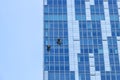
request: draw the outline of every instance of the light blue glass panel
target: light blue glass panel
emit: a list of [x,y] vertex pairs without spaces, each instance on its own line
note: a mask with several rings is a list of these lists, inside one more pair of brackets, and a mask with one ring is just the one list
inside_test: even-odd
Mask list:
[[76,20],[85,21],[86,19],[86,15],[76,15]]
[[95,15],[91,15],[91,17],[93,21],[98,20],[96,21],[104,20],[105,20],[105,19],[104,15],[97,15],[93,14]]
[[46,13],[48,13],[48,8],[49,7],[45,6],[44,11]]
[[45,15],[44,19],[47,20],[51,20],[56,21],[65,20],[63,21],[67,20],[67,16],[65,15]]
[[119,16],[117,15],[110,15],[110,20],[113,21],[119,21]]

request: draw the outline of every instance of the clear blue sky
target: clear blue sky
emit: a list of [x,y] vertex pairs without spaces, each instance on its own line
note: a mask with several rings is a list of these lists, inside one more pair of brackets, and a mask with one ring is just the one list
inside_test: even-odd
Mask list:
[[40,0],[0,0],[0,80],[41,80],[40,77],[40,63],[40,44],[41,46],[40,39],[40,28],[41,30],[40,23]]

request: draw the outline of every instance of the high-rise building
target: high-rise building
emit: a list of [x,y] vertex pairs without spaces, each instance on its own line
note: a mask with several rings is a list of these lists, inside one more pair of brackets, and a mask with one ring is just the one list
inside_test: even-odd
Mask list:
[[43,23],[40,25],[43,25],[44,40],[43,59],[43,80],[120,80],[120,0],[43,0],[43,13],[41,13],[43,17]]

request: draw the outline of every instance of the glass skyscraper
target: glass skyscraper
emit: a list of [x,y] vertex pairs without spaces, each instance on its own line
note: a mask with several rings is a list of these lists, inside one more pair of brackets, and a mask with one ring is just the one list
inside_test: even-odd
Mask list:
[[44,46],[43,53],[43,80],[120,80],[120,0],[43,0],[43,29],[44,41],[43,48]]

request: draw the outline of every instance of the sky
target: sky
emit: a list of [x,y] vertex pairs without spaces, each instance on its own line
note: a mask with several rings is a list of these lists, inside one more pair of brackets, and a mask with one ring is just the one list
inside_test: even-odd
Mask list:
[[41,37],[40,39],[41,34],[40,29],[41,31],[41,26],[40,21],[41,23],[40,6],[41,0],[0,0],[0,80],[41,80],[41,75],[40,70],[41,64],[40,66],[41,45]]

